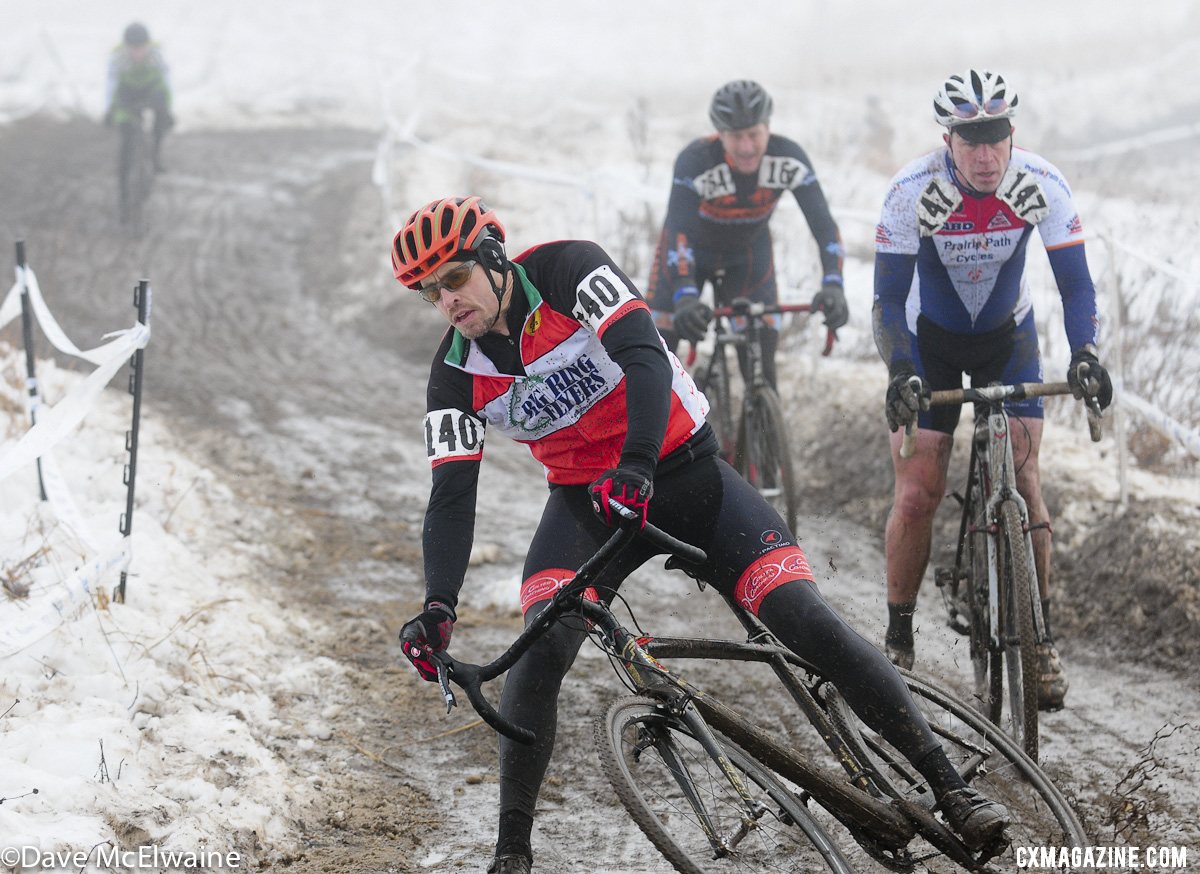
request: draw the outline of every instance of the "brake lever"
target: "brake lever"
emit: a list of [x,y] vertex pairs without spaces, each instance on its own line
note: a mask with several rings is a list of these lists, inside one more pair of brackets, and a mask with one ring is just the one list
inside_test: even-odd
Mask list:
[[439,660],[437,663],[437,677],[442,696],[447,706],[447,714],[451,713],[457,702],[449,682],[448,671],[445,665]]

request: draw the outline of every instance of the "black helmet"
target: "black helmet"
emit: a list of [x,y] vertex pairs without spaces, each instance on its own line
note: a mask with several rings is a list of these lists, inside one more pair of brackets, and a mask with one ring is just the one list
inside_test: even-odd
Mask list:
[[773,106],[772,99],[762,86],[751,80],[735,80],[724,85],[714,94],[710,108],[710,118],[715,128],[720,131],[744,129],[769,120]]
[[125,44],[132,46],[140,46],[149,43],[149,32],[145,25],[138,22],[132,22],[125,28],[123,40]]

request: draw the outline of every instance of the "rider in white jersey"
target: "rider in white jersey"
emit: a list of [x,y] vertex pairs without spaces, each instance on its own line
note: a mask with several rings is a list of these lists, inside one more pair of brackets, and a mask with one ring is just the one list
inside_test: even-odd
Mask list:
[[[1095,292],[1085,257],[1081,223],[1063,174],[1041,157],[1012,145],[1012,119],[1019,100],[1000,74],[973,70],[947,78],[934,101],[935,117],[946,129],[945,146],[910,163],[893,180],[877,227],[874,322],[877,347],[889,368],[890,381],[885,402],[895,471],[895,501],[887,523],[886,542],[889,625],[885,646],[893,661],[908,668],[914,661],[912,615],[929,556],[933,517],[944,491],[952,439],[960,407],[928,408],[929,391],[961,387],[964,372],[974,385],[1043,381],[1032,307],[1024,276],[1025,251],[1036,227],[1045,246],[1063,303],[1065,327],[1072,354],[1067,376],[1078,397],[1088,393],[1106,407],[1112,400],[1111,380],[1098,360]],[[1041,493],[1038,457],[1042,428],[1041,398],[1010,403],[1014,457],[1018,460],[1017,487],[1028,506],[1043,611],[1049,635],[1050,517]],[[1039,647],[1039,705],[1050,710],[1062,707],[1068,685],[1053,641]],[[916,451],[910,459],[900,458],[900,428],[915,418],[918,424]],[[918,377],[919,390],[912,390],[911,377]]]

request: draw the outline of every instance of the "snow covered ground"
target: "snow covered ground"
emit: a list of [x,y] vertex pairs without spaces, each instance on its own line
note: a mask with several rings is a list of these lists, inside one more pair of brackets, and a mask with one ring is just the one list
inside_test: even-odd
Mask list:
[[[869,328],[871,227],[889,175],[907,159],[938,143],[928,99],[940,76],[973,64],[1001,68],[1023,91],[1018,140],[1058,160],[1074,183],[1086,224],[1170,264],[1183,280],[1122,266],[1125,282],[1153,292],[1130,309],[1151,397],[1176,399],[1189,390],[1194,367],[1166,367],[1147,340],[1156,324],[1187,327],[1197,311],[1194,189],[1194,137],[1156,148],[1150,157],[1136,138],[1200,119],[1190,73],[1200,41],[1200,10],[1186,0],[1090,4],[1088,10],[1015,0],[988,18],[870,0],[841,3],[698,2],[668,6],[623,0],[581,8],[548,0],[460,11],[451,5],[403,15],[408,6],[363,0],[263,3],[102,0],[0,1],[0,126],[36,113],[100,115],[105,56],[130,18],[144,18],[172,63],[180,132],[241,127],[350,125],[379,132],[382,226],[431,197],[472,189],[504,212],[516,245],[561,235],[594,235],[636,273],[645,271],[675,152],[704,129],[707,97],[726,78],[757,77],[776,98],[775,127],[809,149],[849,247],[848,293],[856,321],[843,331],[839,353],[865,363],[849,378],[869,382],[877,371]],[[250,579],[263,556],[252,534],[260,524],[150,404],[145,412],[134,524],[132,574],[123,608],[95,601],[26,650],[0,660],[0,846],[85,850],[106,843],[249,852],[261,863],[286,857],[298,846],[320,779],[295,776],[278,756],[281,744],[303,751],[328,741],[339,713],[316,692],[346,683],[342,665],[308,657],[295,642],[320,631]],[[83,558],[80,548],[36,501],[36,475],[30,467],[0,483],[0,576],[43,596]],[[125,502],[121,476],[130,399],[114,389],[63,447],[58,460],[88,521],[111,537]],[[816,258],[796,210],[785,203],[774,222],[788,292],[811,281]],[[1050,432],[1046,448],[1082,492],[1113,500],[1116,481],[1089,453]],[[19,436],[24,420],[20,352],[0,343],[0,452]],[[1029,256],[1051,371],[1066,364],[1047,267],[1035,251]],[[1196,504],[1196,479],[1135,472],[1136,494]],[[503,603],[515,573],[492,543],[495,588],[471,592],[478,604]],[[48,401],[61,396],[79,377],[43,361],[38,364]],[[378,306],[379,286],[367,280],[345,306]],[[1107,158],[1069,157],[1091,145],[1133,141]],[[0,623],[27,603],[0,595]],[[1104,276],[1104,246],[1089,250],[1097,277]],[[378,246],[378,272],[386,279],[386,253]],[[877,603],[855,608],[877,616]]]
[[[328,738],[332,729],[318,718],[304,726],[281,722],[278,703],[343,680],[335,664],[299,659],[289,641],[303,639],[312,629],[243,583],[257,558],[251,543],[214,542],[208,531],[216,516],[244,512],[210,471],[196,465],[151,411],[142,422],[141,441],[153,450],[143,453],[133,530],[133,560],[124,607],[107,603],[116,577],[106,580],[98,596],[65,615],[61,625],[46,624],[44,637],[18,652],[5,652],[0,682],[0,847],[103,852],[106,842],[126,848],[151,841],[167,849],[224,853],[260,845],[269,858],[295,845],[297,820],[312,790],[287,772],[271,747],[281,742],[313,744]],[[0,620],[9,626],[62,590],[60,581],[88,556],[76,539],[39,500],[36,468],[32,465],[4,481],[0,523],[0,579],[24,597],[0,596]],[[85,521],[97,532],[114,532],[125,503],[122,473],[131,403],[128,394],[111,389],[76,432],[55,451]],[[11,436],[21,429],[24,357],[0,342],[0,430]],[[61,398],[80,378],[43,360],[38,366],[48,399]],[[1,856],[0,870],[23,870]]]

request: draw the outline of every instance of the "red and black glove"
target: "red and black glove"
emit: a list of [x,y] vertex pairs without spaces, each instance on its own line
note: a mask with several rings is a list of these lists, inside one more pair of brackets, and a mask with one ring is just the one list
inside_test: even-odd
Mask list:
[[403,626],[399,635],[403,652],[424,680],[432,682],[437,681],[437,665],[428,657],[432,653],[440,653],[446,649],[450,641],[456,616],[453,610],[449,606],[437,601],[428,601],[423,612]]
[[605,472],[589,486],[593,509],[600,520],[610,527],[617,527],[621,521],[621,517],[613,512],[607,500],[611,497],[640,516],[640,528],[645,526],[648,509],[648,504],[653,492],[652,482],[648,476],[627,467],[619,467]]

